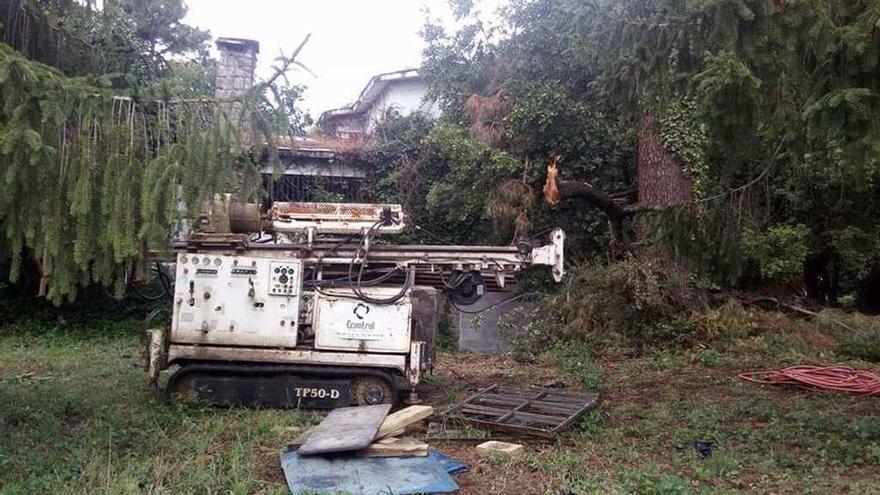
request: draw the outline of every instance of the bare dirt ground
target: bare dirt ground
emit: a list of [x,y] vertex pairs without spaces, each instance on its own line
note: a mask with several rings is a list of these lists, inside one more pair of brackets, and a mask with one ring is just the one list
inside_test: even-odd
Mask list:
[[[561,378],[561,373],[546,362],[522,363],[505,356],[488,356],[466,353],[439,353],[436,365],[434,378],[422,388],[421,393],[425,402],[439,411],[492,384],[520,388],[540,387]],[[482,458],[477,455],[475,446],[485,440],[451,441],[432,441],[431,446],[468,466],[468,472],[454,476],[460,487],[459,493],[466,495],[503,494],[544,494],[550,490],[551,479],[546,472],[521,465]],[[523,438],[515,440],[533,451],[547,448],[547,443],[536,439]]]

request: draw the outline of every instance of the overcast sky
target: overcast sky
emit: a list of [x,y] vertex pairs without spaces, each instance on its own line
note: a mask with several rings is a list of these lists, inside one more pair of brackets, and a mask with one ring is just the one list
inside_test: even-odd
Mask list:
[[[305,95],[305,106],[316,119],[322,111],[346,105],[354,100],[371,76],[384,72],[419,67],[424,45],[420,33],[428,11],[431,17],[448,24],[452,23],[447,0],[186,0],[189,10],[185,23],[209,30],[213,37],[234,37],[255,39],[260,42],[258,76],[271,74],[271,64],[282,48],[288,55],[308,33],[311,37],[299,60],[310,68],[317,77],[300,70],[294,79],[309,86]],[[493,14],[505,0],[480,0],[480,10]]]

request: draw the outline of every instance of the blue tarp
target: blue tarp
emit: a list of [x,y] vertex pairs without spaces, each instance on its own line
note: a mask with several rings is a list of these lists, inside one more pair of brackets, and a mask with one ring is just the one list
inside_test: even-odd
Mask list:
[[294,452],[281,453],[281,462],[289,488],[294,495],[340,494],[355,495],[403,495],[441,493],[455,492],[459,488],[446,470],[451,467],[459,472],[464,466],[435,451],[433,456],[420,457],[365,458],[348,455],[326,456],[299,456]]
[[441,463],[449,474],[460,474],[468,471],[468,468],[463,464],[433,449],[428,449],[428,457],[436,460]]

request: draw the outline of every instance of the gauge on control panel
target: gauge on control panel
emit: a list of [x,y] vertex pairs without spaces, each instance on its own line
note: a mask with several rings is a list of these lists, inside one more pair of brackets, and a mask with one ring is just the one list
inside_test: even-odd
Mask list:
[[269,295],[283,295],[288,296],[298,294],[301,281],[301,262],[297,261],[295,262],[272,262],[270,271],[271,277],[269,291]]

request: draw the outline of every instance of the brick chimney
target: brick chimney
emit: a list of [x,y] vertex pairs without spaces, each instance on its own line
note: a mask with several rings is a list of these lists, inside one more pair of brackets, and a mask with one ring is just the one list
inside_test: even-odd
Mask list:
[[248,39],[220,37],[216,41],[216,45],[220,53],[220,60],[217,67],[215,86],[215,98],[230,98],[241,94],[254,84],[254,76],[259,50],[259,42]]

